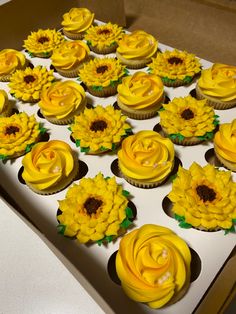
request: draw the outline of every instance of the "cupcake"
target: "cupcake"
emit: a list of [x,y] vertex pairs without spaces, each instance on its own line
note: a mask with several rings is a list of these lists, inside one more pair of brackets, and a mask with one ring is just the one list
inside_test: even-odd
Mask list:
[[6,92],[5,91],[5,90],[0,89],[0,117],[7,117],[11,115],[12,111],[12,106],[8,98],[8,96]]
[[152,58],[152,63],[149,64],[150,73],[157,75],[161,78],[165,86],[176,87],[178,86],[190,84],[195,76],[201,71],[201,65],[198,58],[196,58],[194,54],[191,54],[185,51],[180,51],[175,49],[172,51],[165,50],[165,52],[157,54],[156,58]]
[[71,135],[75,142],[76,146],[80,147],[81,152],[84,152],[88,154],[100,154],[109,151],[113,151],[117,149],[123,139],[128,136],[131,130],[131,126],[126,122],[126,116],[122,115],[120,110],[116,110],[110,105],[104,108],[100,104],[94,108],[89,109],[85,108],[84,112],[74,118],[74,124],[71,125]]
[[12,49],[4,49],[0,51],[0,81],[5,82],[11,81],[10,80],[11,76],[15,71],[19,69],[23,69],[27,66],[28,62],[25,56],[22,52]]
[[172,203],[172,211],[174,216],[179,222],[180,227],[187,228],[193,227],[205,231],[213,231],[223,229],[227,232],[235,232],[234,227],[236,216],[236,183],[232,181],[232,177],[230,171],[222,171],[209,164],[203,167],[194,162],[187,171],[180,166],[177,175],[173,182],[172,189],[168,196],[168,197]]
[[128,297],[135,301],[144,303],[151,308],[156,309],[175,303],[184,296],[188,289],[190,284],[190,273],[191,253],[185,241],[179,237],[171,230],[165,227],[152,224],[146,224],[139,228],[132,231],[123,237],[120,242],[119,249],[116,256],[116,271],[121,283],[122,288]]
[[214,150],[215,154],[220,162],[228,169],[233,170],[231,171],[236,171],[236,119],[235,119],[230,123],[225,123],[221,125],[220,124],[219,131],[215,133],[214,140]]
[[39,123],[36,120],[34,116],[29,116],[23,112],[18,114],[15,114],[9,117],[0,117],[0,159],[4,160],[16,158],[24,154],[29,151],[34,144],[40,140],[41,134],[45,132],[45,129],[41,127]]
[[34,103],[39,101],[42,89],[50,86],[55,78],[53,75],[53,70],[48,71],[46,67],[38,66],[32,69],[28,67],[24,70],[17,70],[11,77],[9,84],[10,90],[10,94],[19,100],[25,102]]
[[147,64],[151,62],[151,58],[155,56],[157,52],[158,48],[158,42],[152,35],[145,32],[141,30],[136,30],[130,34],[126,34],[119,40],[116,55],[119,60],[129,68],[133,69],[144,68]]
[[83,65],[83,67],[79,71],[79,79],[85,84],[88,89],[89,93],[95,96],[100,97],[105,97],[113,95],[117,93],[117,86],[121,83],[121,79],[127,74],[127,70],[125,66],[121,65],[119,61],[113,58],[96,58]]
[[94,52],[98,54],[108,54],[116,51],[117,45],[118,45],[118,41],[123,37],[123,29],[116,24],[113,24],[109,22],[109,23],[101,25],[95,26],[91,26],[87,31],[85,36],[84,37],[90,49]]
[[78,162],[76,154],[72,150],[68,144],[62,141],[58,140],[53,140],[46,142],[40,142],[34,145],[30,152],[25,155],[22,162],[24,168],[22,173],[22,177],[29,188],[36,193],[44,195],[51,194],[55,193],[60,191],[71,183],[76,176],[78,171]]
[[23,46],[27,51],[31,57],[49,58],[52,54],[53,50],[56,48],[65,40],[61,32],[57,31],[54,29],[40,29],[37,31],[31,32],[31,33],[24,42]]
[[173,142],[167,138],[162,137],[160,134],[150,130],[144,130],[130,136],[123,140],[121,148],[118,152],[118,162],[119,168],[125,180],[131,184],[143,188],[152,188],[161,184],[170,174],[174,165],[174,159],[175,155]]
[[74,237],[81,243],[91,243],[96,242],[100,245],[103,243],[111,242],[125,231],[131,223],[130,219],[133,218],[132,211],[128,206],[127,191],[122,190],[122,186],[116,183],[115,177],[110,178],[106,178],[100,173],[93,178],[82,178],[79,182],[68,189],[66,196],[64,200],[59,201],[59,211],[60,213],[57,218],[59,222],[58,231],[65,236],[70,237]]
[[197,100],[190,96],[185,97],[181,97],[175,98],[172,101],[165,105],[163,105],[163,110],[159,111],[160,119],[160,124],[165,136],[169,137],[175,144],[186,145],[194,145],[213,138],[215,129],[219,122],[217,119],[218,117],[214,112],[213,107],[206,105],[206,100]]
[[216,109],[228,109],[236,105],[236,66],[232,66],[218,63],[216,63],[209,68],[202,71],[201,75],[197,83],[196,89],[196,93],[197,99],[207,99],[207,104],[212,106]]
[[65,124],[72,123],[75,115],[77,115],[83,111],[85,107],[87,102],[85,92],[81,85],[71,80],[65,81],[59,81],[54,83],[50,86],[42,91],[40,100],[38,104],[41,112],[44,117],[50,122],[56,124]]
[[92,13],[86,8],[71,8],[70,10],[63,15],[63,19],[61,23],[63,30],[64,35],[71,39],[75,40],[78,39],[83,39],[84,36],[89,27],[91,26],[94,20],[94,13]]
[[78,73],[80,68],[84,62],[88,61],[88,58],[90,51],[87,45],[82,41],[77,40],[79,41],[66,41],[61,44],[58,48],[54,50],[52,55],[51,58],[52,64],[56,70],[59,74],[65,77],[73,78],[78,76]]
[[151,117],[157,114],[158,108],[159,110],[165,98],[164,91],[164,87],[162,82],[160,78],[154,75],[148,74],[144,72],[137,72],[130,76],[123,78],[122,83],[118,87],[118,92],[117,101],[118,105],[124,114],[131,118],[136,119],[146,119]]

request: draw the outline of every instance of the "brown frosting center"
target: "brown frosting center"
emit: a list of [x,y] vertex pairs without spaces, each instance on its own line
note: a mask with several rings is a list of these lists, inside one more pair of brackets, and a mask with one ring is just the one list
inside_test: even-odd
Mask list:
[[92,214],[96,214],[96,213],[99,208],[103,203],[102,201],[93,197],[89,197],[85,202],[84,204],[84,208],[86,209],[87,214],[91,216]]
[[44,44],[44,43],[49,41],[49,39],[45,36],[43,36],[39,38],[38,41],[39,43]]
[[189,109],[185,109],[181,114],[181,117],[186,120],[190,120],[190,119],[194,118],[194,114],[192,110],[188,108]]
[[216,192],[212,189],[205,185],[199,185],[196,189],[197,193],[199,196],[202,201],[203,199],[203,202],[208,202],[206,201],[212,202],[216,197]]
[[107,128],[107,123],[103,120],[97,120],[93,121],[90,127],[90,130],[97,132],[98,131],[102,131]]
[[5,131],[5,135],[9,135],[14,134],[15,135],[18,131],[19,133],[19,128],[17,127],[12,125],[12,126],[7,127]]
[[98,30],[98,32],[96,33],[101,34],[106,34],[104,35],[109,34],[110,34],[110,30],[108,29],[104,29],[102,30]]
[[24,80],[27,84],[35,81],[35,77],[32,75],[26,75],[24,78]]
[[168,63],[172,64],[176,64],[176,65],[184,63],[183,62],[183,60],[177,57],[172,57],[168,59]]
[[96,70],[96,71],[98,74],[101,73],[103,74],[104,73],[108,70],[108,68],[105,64],[104,66],[99,66]]

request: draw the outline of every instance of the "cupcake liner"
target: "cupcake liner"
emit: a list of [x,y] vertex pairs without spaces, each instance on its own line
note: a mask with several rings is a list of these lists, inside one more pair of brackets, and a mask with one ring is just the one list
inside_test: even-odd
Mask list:
[[67,31],[63,28],[62,30],[64,35],[69,38],[73,40],[82,40],[84,38],[85,32],[77,33],[72,33],[68,31]]
[[118,83],[114,85],[116,86],[113,86],[103,87],[102,90],[94,90],[92,87],[88,86],[87,85],[88,91],[88,92],[94,96],[99,97],[106,97],[114,95],[117,93],[117,88],[118,84]]
[[162,180],[158,182],[142,182],[138,180],[133,179],[124,175],[121,171],[120,169],[120,171],[121,173],[123,178],[129,183],[134,186],[141,188],[147,189],[154,188],[160,185],[164,182],[166,178],[165,178]]
[[127,68],[134,69],[138,69],[143,68],[147,66],[147,64],[151,62],[151,58],[145,59],[147,58],[131,60],[124,58],[121,54],[116,51],[116,55],[118,59],[119,59],[122,64],[126,65]]
[[162,80],[164,85],[168,87],[176,87],[180,86],[189,85],[189,82],[185,82],[184,80],[176,79],[176,80],[172,82],[170,81],[166,82],[168,81]]
[[105,47],[101,49],[99,49],[95,46],[91,46],[91,45],[89,46],[90,50],[98,54],[107,54],[115,52],[118,46],[117,44],[113,44],[115,45]]
[[223,166],[229,170],[234,171],[232,172],[236,172],[236,163],[232,163],[229,161],[225,159],[218,154],[217,153],[214,149],[215,154],[217,158]]
[[12,74],[9,74],[5,75],[1,75],[0,78],[0,82],[9,82]]

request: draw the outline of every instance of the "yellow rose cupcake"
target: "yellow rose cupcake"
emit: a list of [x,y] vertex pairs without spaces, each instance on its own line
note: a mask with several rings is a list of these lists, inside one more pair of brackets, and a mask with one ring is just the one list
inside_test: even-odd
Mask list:
[[119,61],[113,58],[95,58],[89,62],[83,65],[83,66],[79,71],[79,79],[87,86],[89,93],[95,96],[100,97],[105,97],[113,95],[117,93],[117,87],[121,82],[122,77],[127,76],[127,71],[126,67],[122,65]]
[[31,32],[31,33],[24,42],[23,46],[27,51],[31,57],[49,58],[52,54],[53,50],[59,46],[65,39],[61,32],[57,31],[54,29],[40,29],[37,31]]
[[222,171],[209,164],[203,167],[194,162],[190,167],[189,170],[184,169],[180,167],[176,177],[173,182],[172,189],[168,196],[173,205],[172,210],[174,216],[179,222],[180,227],[187,228],[194,227],[201,230],[210,231],[224,229],[226,233],[231,232],[235,232],[234,225],[236,221],[236,183],[232,181],[232,177],[230,171]]
[[46,67],[37,66],[32,69],[28,67],[24,70],[17,70],[11,77],[9,84],[10,90],[10,94],[19,100],[26,102],[34,103],[39,101],[42,89],[50,86],[55,78],[53,75],[53,70],[48,71]]
[[116,53],[118,59],[129,68],[133,69],[144,68],[147,64],[151,62],[151,58],[155,56],[157,52],[158,48],[158,42],[152,35],[145,32],[141,30],[137,30],[129,34],[125,34],[122,39],[118,43],[118,47]]
[[146,224],[139,228],[130,232],[121,239],[119,249],[116,258],[116,271],[124,291],[128,297],[135,301],[147,304],[150,308],[157,309],[167,306],[176,302],[183,297],[189,288],[190,280],[190,273],[191,253],[185,241],[179,237],[171,230],[165,227],[152,224]]
[[196,95],[198,99],[206,99],[208,104],[212,106],[216,109],[227,109],[236,106],[236,66],[232,66],[218,63],[214,64],[208,69],[203,70],[199,79],[197,83],[196,90]]
[[29,151],[34,144],[40,140],[40,135],[45,132],[45,129],[41,127],[39,123],[36,120],[34,116],[29,116],[23,112],[18,114],[15,114],[9,117],[0,117],[0,159],[4,160],[16,158],[24,154]]
[[164,92],[164,87],[162,82],[160,78],[156,76],[142,72],[137,72],[130,76],[123,78],[122,83],[118,87],[118,92],[117,101],[118,105],[124,114],[131,118],[136,119],[146,119],[156,115],[161,106],[163,102],[165,97]]
[[171,172],[174,165],[174,159],[175,155],[173,143],[168,139],[153,131],[149,130],[144,130],[130,136],[123,140],[121,148],[118,152],[118,164],[124,178],[127,181],[131,184],[143,188],[152,188],[161,184],[168,176]]
[[76,146],[80,147],[81,151],[90,154],[99,154],[103,153],[107,151],[113,151],[117,149],[123,139],[128,136],[131,130],[131,126],[126,122],[126,116],[122,115],[120,110],[116,110],[110,105],[104,108],[100,105],[95,106],[97,107],[89,109],[87,107],[84,112],[74,118],[74,124],[71,125],[71,134],[73,139],[75,140]]
[[165,105],[163,105],[163,110],[160,110],[159,114],[160,116],[160,124],[165,135],[171,139],[175,144],[186,145],[194,145],[213,138],[215,129],[219,122],[217,119],[218,117],[214,112],[213,107],[206,105],[206,100],[197,100],[190,96],[185,97],[181,97],[175,98],[172,101]]
[[75,237],[81,243],[97,242],[99,245],[108,243],[112,241],[124,232],[131,225],[133,216],[132,210],[128,206],[128,201],[127,197],[129,193],[121,188],[123,187],[116,183],[115,177],[110,178],[106,178],[100,173],[93,178],[82,178],[79,182],[68,189],[66,196],[64,200],[59,201],[59,210],[60,214],[56,217],[60,223],[57,228],[58,232],[68,237]]
[[0,117],[7,117],[11,115],[12,111],[12,106],[8,98],[8,96],[6,92],[5,91],[5,90],[0,89]]
[[177,87],[178,86],[190,84],[196,75],[201,72],[201,65],[198,58],[193,54],[191,54],[185,51],[180,51],[176,49],[172,51],[165,50],[165,52],[157,54],[156,58],[152,58],[152,63],[149,64],[150,73],[160,76],[165,86]]
[[106,54],[110,53],[115,52],[118,44],[118,42],[123,36],[123,29],[116,24],[113,24],[109,22],[109,23],[101,25],[96,26],[92,26],[88,29],[84,38],[86,41],[90,49],[94,52],[98,54]]
[[15,71],[19,69],[23,69],[27,66],[28,62],[25,56],[22,52],[12,49],[4,49],[0,51],[0,81],[5,82],[11,81],[10,80],[11,76]]
[[80,114],[84,109],[87,103],[85,92],[81,85],[71,80],[65,81],[59,81],[54,83],[49,87],[42,91],[40,100],[38,104],[41,112],[44,117],[50,122],[56,124],[65,124],[72,123],[74,119],[74,116]]
[[94,20],[94,13],[92,13],[86,8],[71,8],[70,10],[63,15],[63,19],[61,23],[63,30],[64,35],[71,39],[75,40],[78,39],[83,39],[84,36],[86,31],[92,24]]
[[88,58],[90,51],[87,45],[82,41],[77,40],[79,41],[66,41],[61,44],[58,48],[54,50],[52,55],[51,58],[52,64],[55,68],[57,72],[61,75],[65,77],[71,77],[69,78],[77,77],[80,68],[84,62],[88,61]]
[[78,162],[76,154],[72,150],[68,144],[62,141],[58,140],[53,140],[46,142],[40,142],[34,145],[30,152],[25,155],[22,161],[24,169],[22,173],[22,177],[29,188],[36,193],[45,195],[48,194],[52,194],[60,191],[71,183],[76,176],[78,171]]
[[214,150],[217,157],[222,164],[227,168],[233,171],[236,171],[236,119],[235,119],[230,123],[225,123],[221,125],[220,124],[219,131],[215,133],[214,141]]

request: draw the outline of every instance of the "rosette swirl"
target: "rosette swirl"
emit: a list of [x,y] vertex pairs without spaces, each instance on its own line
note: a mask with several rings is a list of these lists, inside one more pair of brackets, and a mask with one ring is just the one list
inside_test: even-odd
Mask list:
[[24,54],[23,53],[13,49],[5,49],[1,51],[0,52],[0,81],[2,76],[3,77],[7,75],[10,75],[15,72],[16,69],[23,69],[26,65],[26,59]]
[[80,33],[88,29],[91,25],[94,19],[94,13],[92,13],[86,8],[71,8],[68,12],[63,15],[63,20],[61,24],[67,32],[68,31],[74,33]]
[[167,228],[151,224],[147,224],[138,229],[132,231],[122,238],[116,258],[116,270],[123,289],[130,298],[136,301],[146,303],[152,308],[160,308],[169,303],[176,302],[186,291],[189,285],[190,277],[190,269],[191,255],[188,247],[184,240],[177,236],[174,232]]

